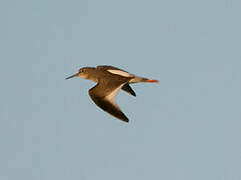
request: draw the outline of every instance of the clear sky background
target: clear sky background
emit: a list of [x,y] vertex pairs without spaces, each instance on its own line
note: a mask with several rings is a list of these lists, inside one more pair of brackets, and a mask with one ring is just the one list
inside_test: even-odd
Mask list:
[[[241,34],[241,2],[237,0],[120,0],[93,0],[87,1],[67,0],[21,0],[2,0],[0,4],[0,80],[1,84],[0,103],[0,180],[67,180],[92,180],[96,179],[111,180],[155,179],[176,180],[241,180]],[[117,66],[137,75],[161,80],[159,84],[140,84],[132,85],[138,96],[134,97],[121,91],[117,98],[118,103],[130,120],[129,124],[119,121],[95,106],[88,96],[88,89],[94,86],[95,83],[77,78],[66,81],[65,77],[74,74],[80,67],[101,65],[102,64]]]

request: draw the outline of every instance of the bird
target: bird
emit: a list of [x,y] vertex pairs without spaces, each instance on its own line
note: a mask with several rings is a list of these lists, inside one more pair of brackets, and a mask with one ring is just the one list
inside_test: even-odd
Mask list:
[[129,122],[128,118],[122,111],[115,101],[115,98],[119,91],[122,90],[128,93],[133,96],[136,96],[136,94],[129,84],[144,82],[151,83],[158,83],[159,81],[154,79],[150,79],[134,75],[126,71],[116,67],[108,65],[100,65],[96,67],[84,67],[79,69],[77,73],[66,78],[66,79],[70,79],[76,77],[81,77],[81,78],[94,81],[97,84],[88,91],[90,97],[97,106],[103,110],[116,118],[125,122]]

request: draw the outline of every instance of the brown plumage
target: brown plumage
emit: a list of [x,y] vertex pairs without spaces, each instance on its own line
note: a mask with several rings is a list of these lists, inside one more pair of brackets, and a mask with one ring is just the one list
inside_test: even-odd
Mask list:
[[117,118],[125,122],[129,121],[125,114],[123,113],[115,101],[115,97],[119,91],[121,89],[130,94],[134,96],[136,96],[135,92],[133,90],[130,86],[130,84],[134,83],[145,82],[155,83],[159,81],[155,80],[151,80],[146,78],[136,76],[125,71],[121,69],[111,66],[97,66],[96,68],[94,67],[86,67],[79,69],[78,73],[75,74],[65,79],[69,79],[78,76],[82,78],[91,80],[97,83],[98,84],[89,90],[89,94],[91,98],[98,107],[112,115]]

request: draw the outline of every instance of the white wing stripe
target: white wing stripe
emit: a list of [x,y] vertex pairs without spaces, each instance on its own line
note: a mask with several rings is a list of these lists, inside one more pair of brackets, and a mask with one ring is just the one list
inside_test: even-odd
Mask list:
[[106,70],[109,72],[113,74],[115,74],[126,77],[132,77],[132,75],[126,72],[119,70]]

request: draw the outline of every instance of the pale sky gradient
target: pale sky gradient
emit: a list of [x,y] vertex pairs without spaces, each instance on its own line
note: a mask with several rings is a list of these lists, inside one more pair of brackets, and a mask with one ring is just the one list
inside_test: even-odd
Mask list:
[[[87,1],[65,0],[2,0],[0,4],[0,79],[1,83],[0,104],[0,180],[7,180],[92,180],[96,179],[107,180],[145,180],[149,179],[178,180],[241,180],[241,22],[241,1],[237,0],[125,0],[93,0]],[[87,95],[89,90],[95,83],[78,78],[66,81],[66,77],[76,72],[80,67],[101,65],[102,64],[114,65],[137,75],[161,80],[159,84],[140,84],[132,85],[138,96],[133,97],[121,91],[116,100],[130,120],[129,124],[123,123],[97,108]]]

